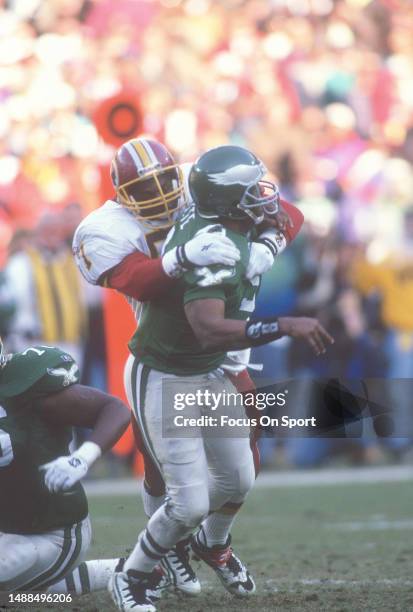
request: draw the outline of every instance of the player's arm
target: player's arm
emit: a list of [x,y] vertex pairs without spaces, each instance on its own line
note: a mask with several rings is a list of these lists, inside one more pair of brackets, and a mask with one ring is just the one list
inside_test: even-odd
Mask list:
[[103,286],[114,289],[127,296],[142,302],[148,301],[156,299],[171,288],[175,282],[175,278],[166,274],[162,264],[162,258],[153,259],[139,251],[135,251],[124,258],[120,263],[100,277],[98,283]]
[[272,216],[267,215],[262,223],[258,228],[259,234],[257,239],[251,243],[250,258],[246,274],[247,279],[251,279],[255,276],[264,274],[271,268],[277,256],[282,253],[289,244],[294,240],[301,228],[304,220],[304,216],[298,208],[282,199],[280,205],[280,209],[276,215]]
[[69,426],[87,428],[92,430],[88,441],[85,442],[71,455],[61,457],[41,467],[45,472],[45,483],[51,491],[67,490],[85,475],[92,464],[120,438],[130,422],[130,413],[128,408],[117,398],[92,388],[75,384],[59,392],[43,397],[39,413],[45,421],[55,426]]
[[61,391],[43,398],[40,413],[43,419],[55,425],[78,427],[92,429],[89,440],[98,446],[103,453],[112,447],[128,426],[130,418],[130,411],[122,401],[115,397],[93,388],[79,384],[75,384]]
[[207,266],[213,264],[218,264],[234,266],[240,258],[239,251],[231,240],[225,236],[218,234],[202,234],[196,236],[185,244],[174,248],[161,257],[157,258],[152,258],[137,250],[127,255],[115,266],[101,274],[98,280],[98,284],[115,289],[127,296],[142,302],[153,300],[159,298],[169,290],[182,273],[197,266]]
[[266,215],[262,224],[258,227],[259,231],[259,234],[271,228],[282,233],[285,238],[287,246],[293,241],[302,227],[304,220],[304,215],[297,207],[281,198],[279,210],[275,215]]
[[304,317],[274,317],[244,321],[225,318],[225,301],[221,299],[198,299],[190,301],[185,304],[185,311],[187,319],[194,333],[203,349],[208,351],[221,350],[238,350],[267,343],[285,336],[289,336],[306,341],[312,348],[317,356],[326,351],[327,346],[335,342],[317,319]]

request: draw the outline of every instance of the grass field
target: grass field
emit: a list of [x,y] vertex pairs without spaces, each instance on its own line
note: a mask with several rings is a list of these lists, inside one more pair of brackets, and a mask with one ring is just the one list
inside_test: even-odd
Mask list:
[[[413,497],[412,484],[407,482],[343,485],[267,489],[253,491],[233,532],[234,549],[248,565],[257,581],[257,593],[249,601],[234,599],[225,592],[212,571],[198,563],[194,565],[203,584],[203,592],[199,597],[190,599],[168,593],[158,606],[159,611],[184,612],[250,611],[261,612],[292,610],[338,612],[379,611],[406,612],[413,609]],[[89,558],[125,555],[126,549],[132,546],[145,522],[140,501],[131,496],[113,497],[93,497],[90,502],[94,539]],[[115,610],[108,595],[104,592],[76,599],[72,604],[50,609],[85,612]]]

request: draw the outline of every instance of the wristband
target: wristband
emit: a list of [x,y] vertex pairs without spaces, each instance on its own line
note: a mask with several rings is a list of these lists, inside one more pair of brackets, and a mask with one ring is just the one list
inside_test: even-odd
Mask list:
[[179,264],[177,254],[177,246],[166,253],[162,258],[162,266],[164,271],[166,275],[172,278],[177,278],[181,276],[183,272],[183,267]]
[[77,457],[84,460],[89,468],[102,454],[102,450],[99,445],[95,443],[90,441],[85,441],[73,454],[72,452],[72,457]]
[[265,245],[270,251],[273,257],[275,258],[277,254],[277,249],[275,245],[272,241],[267,238],[263,238],[255,241],[257,243],[259,243]]
[[188,258],[185,251],[185,245],[179,245],[176,249],[176,255],[178,263],[182,268],[189,270],[189,269],[193,269],[195,266]]
[[245,335],[251,346],[259,346],[281,338],[284,335],[279,331],[278,317],[267,317],[269,318],[255,319],[251,319],[247,322],[245,330]]
[[269,249],[274,258],[276,257],[278,250],[276,243],[276,233],[272,230],[267,230],[261,234],[255,241],[255,242],[263,244]]
[[283,232],[279,230],[270,229],[263,232],[255,241],[256,242],[261,243],[268,247],[275,258],[277,254],[279,254],[284,251],[287,245],[287,241],[285,236]]
[[187,257],[185,249],[185,245],[180,245],[167,252],[162,258],[162,265],[164,270],[167,275],[174,278],[178,278],[182,275],[184,271],[192,269],[196,267]]

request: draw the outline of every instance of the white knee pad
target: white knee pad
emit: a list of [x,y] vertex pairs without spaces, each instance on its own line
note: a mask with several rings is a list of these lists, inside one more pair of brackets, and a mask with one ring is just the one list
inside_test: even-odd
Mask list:
[[250,460],[245,463],[237,469],[237,472],[234,480],[238,483],[235,488],[234,494],[230,501],[235,503],[243,501],[246,497],[254,485],[256,477],[254,463],[252,455]]
[[38,551],[35,545],[27,537],[14,534],[0,534],[0,591],[10,591],[19,587],[25,580],[20,579],[29,573],[31,568],[35,566],[38,560]]
[[227,502],[236,503],[242,503],[255,483],[255,470],[252,455],[250,459],[241,465],[236,467],[225,475],[225,478],[221,477],[219,481],[218,479],[215,483],[211,500],[211,508],[216,509]]

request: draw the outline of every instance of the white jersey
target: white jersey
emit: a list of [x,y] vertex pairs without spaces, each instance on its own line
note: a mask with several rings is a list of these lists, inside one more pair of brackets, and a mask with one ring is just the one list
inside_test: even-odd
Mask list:
[[[103,205],[84,218],[76,230],[72,245],[74,257],[77,265],[84,278],[90,283],[96,285],[102,277],[121,262],[125,257],[137,251],[153,258],[159,257],[170,228],[160,228],[156,226],[156,222],[144,224],[125,207],[112,200],[107,200]],[[184,176],[186,201],[188,205],[192,204],[188,186],[188,176],[192,164],[187,163],[180,165]],[[137,320],[141,310],[140,304],[137,300],[127,297]]]
[[[73,241],[73,252],[76,263],[84,278],[90,283],[96,285],[103,276],[117,265],[127,256],[137,251],[154,258],[159,257],[166,237],[169,232],[169,228],[157,228],[154,222],[153,227],[143,224],[128,210],[123,206],[112,200],[108,200],[100,207],[92,212],[84,218],[76,230]],[[228,352],[224,368],[235,373],[243,370],[249,363],[250,348],[242,351]],[[188,176],[192,164],[181,164],[185,182],[185,193],[188,206],[193,204],[188,185]],[[137,321],[141,310],[140,304],[137,300],[127,297],[133,310]]]
[[[96,284],[102,276],[117,265],[128,255],[136,251],[140,252],[155,258],[160,256],[163,244],[170,228],[158,228],[155,222],[144,224],[125,207],[112,200],[108,200],[99,208],[95,210],[85,217],[76,230],[73,241],[73,251],[76,262],[82,274],[89,283]],[[181,165],[185,183],[185,198],[188,205],[192,205],[188,184],[188,176],[192,164],[187,163]]]
[[146,238],[145,229],[136,217],[123,206],[112,200],[108,200],[100,207],[89,214],[81,223],[76,230],[73,241],[73,251],[76,263],[85,279],[90,283],[97,285],[102,276],[117,265],[128,255],[138,250],[150,257],[151,253]]

